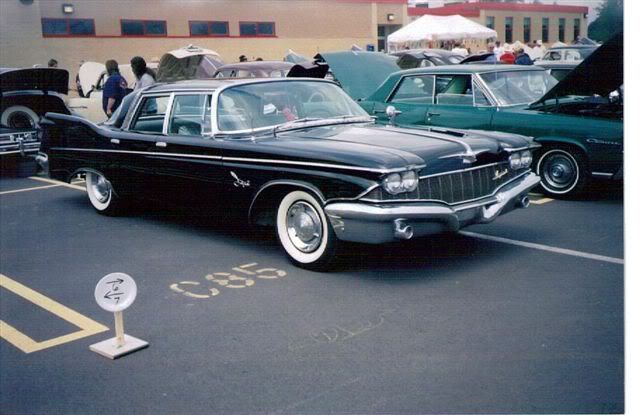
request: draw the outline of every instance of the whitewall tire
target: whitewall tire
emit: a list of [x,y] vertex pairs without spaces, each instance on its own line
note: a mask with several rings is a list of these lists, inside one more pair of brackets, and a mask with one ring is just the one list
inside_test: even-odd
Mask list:
[[276,225],[278,238],[282,247],[291,261],[296,265],[305,268],[319,271],[328,269],[335,258],[338,241],[321,205],[314,196],[304,191],[296,190],[285,195],[281,201],[277,210]]
[[568,197],[576,195],[582,192],[588,183],[589,174],[587,170],[584,156],[580,153],[569,149],[559,148],[546,148],[543,149],[536,165],[536,173],[540,176],[541,180],[540,184],[544,192],[550,196],[559,197]]
[[85,176],[87,194],[92,205],[99,213],[107,215],[114,215],[120,213],[122,208],[122,201],[115,193],[111,184],[103,175],[93,172],[87,172]]

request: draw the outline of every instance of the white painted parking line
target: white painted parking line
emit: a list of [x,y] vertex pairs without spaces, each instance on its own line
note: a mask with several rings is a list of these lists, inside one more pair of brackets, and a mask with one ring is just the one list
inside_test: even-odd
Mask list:
[[62,186],[59,184],[51,184],[53,185],[39,186],[29,188],[25,188],[13,190],[5,191],[0,192],[0,195],[4,195],[28,191],[45,189],[50,188]]
[[605,256],[578,251],[539,244],[509,239],[466,231],[460,231],[459,233],[465,236],[497,242],[519,246],[560,254],[573,256],[617,264],[624,264],[624,260],[619,258]]
[[86,191],[85,187],[79,186],[74,185],[59,181],[35,176],[32,176],[28,178],[34,180],[35,180],[43,182],[55,184],[57,185],[75,189],[77,190]]

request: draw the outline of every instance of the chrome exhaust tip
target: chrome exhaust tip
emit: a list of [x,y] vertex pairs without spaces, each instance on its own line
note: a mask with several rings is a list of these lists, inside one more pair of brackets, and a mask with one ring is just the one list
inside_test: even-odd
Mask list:
[[400,239],[407,240],[412,238],[414,233],[412,227],[406,223],[404,219],[395,219],[394,222],[394,234],[395,238]]
[[523,195],[520,199],[518,203],[519,207],[523,208],[527,208],[530,204],[530,201],[527,195]]

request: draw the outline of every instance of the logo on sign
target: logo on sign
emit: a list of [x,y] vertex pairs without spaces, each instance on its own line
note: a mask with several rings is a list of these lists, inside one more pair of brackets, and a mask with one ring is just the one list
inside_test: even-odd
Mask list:
[[108,311],[114,312],[121,311],[129,307],[135,299],[137,292],[137,287],[134,280],[129,275],[122,273],[113,273],[107,275],[100,280],[97,285],[94,293],[96,301],[100,307]]

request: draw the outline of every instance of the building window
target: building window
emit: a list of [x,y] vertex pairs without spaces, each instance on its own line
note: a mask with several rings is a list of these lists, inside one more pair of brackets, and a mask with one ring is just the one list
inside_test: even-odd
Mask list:
[[95,36],[95,25],[93,19],[71,19],[49,18],[42,18],[42,33],[44,37],[51,36]]
[[486,27],[490,28],[491,29],[495,29],[495,17],[493,16],[486,16]]
[[263,36],[267,37],[271,36],[275,36],[275,22],[240,22],[240,36]]
[[508,43],[512,43],[513,41],[513,17],[505,17],[505,42]]
[[565,40],[565,25],[566,19],[564,18],[559,18],[558,35],[559,41],[564,42]]
[[573,36],[574,40],[577,40],[580,36],[581,35],[580,32],[581,21],[579,18],[575,18],[577,19],[574,19],[574,25]]
[[193,36],[229,36],[229,27],[228,22],[214,21],[189,21],[190,35]]
[[524,17],[523,22],[523,40],[526,44],[527,43],[531,41],[531,18],[529,17]]
[[167,36],[166,21],[146,20],[121,20],[121,32],[122,36]]
[[547,42],[549,41],[549,18],[543,18],[542,21],[542,42],[546,43]]

